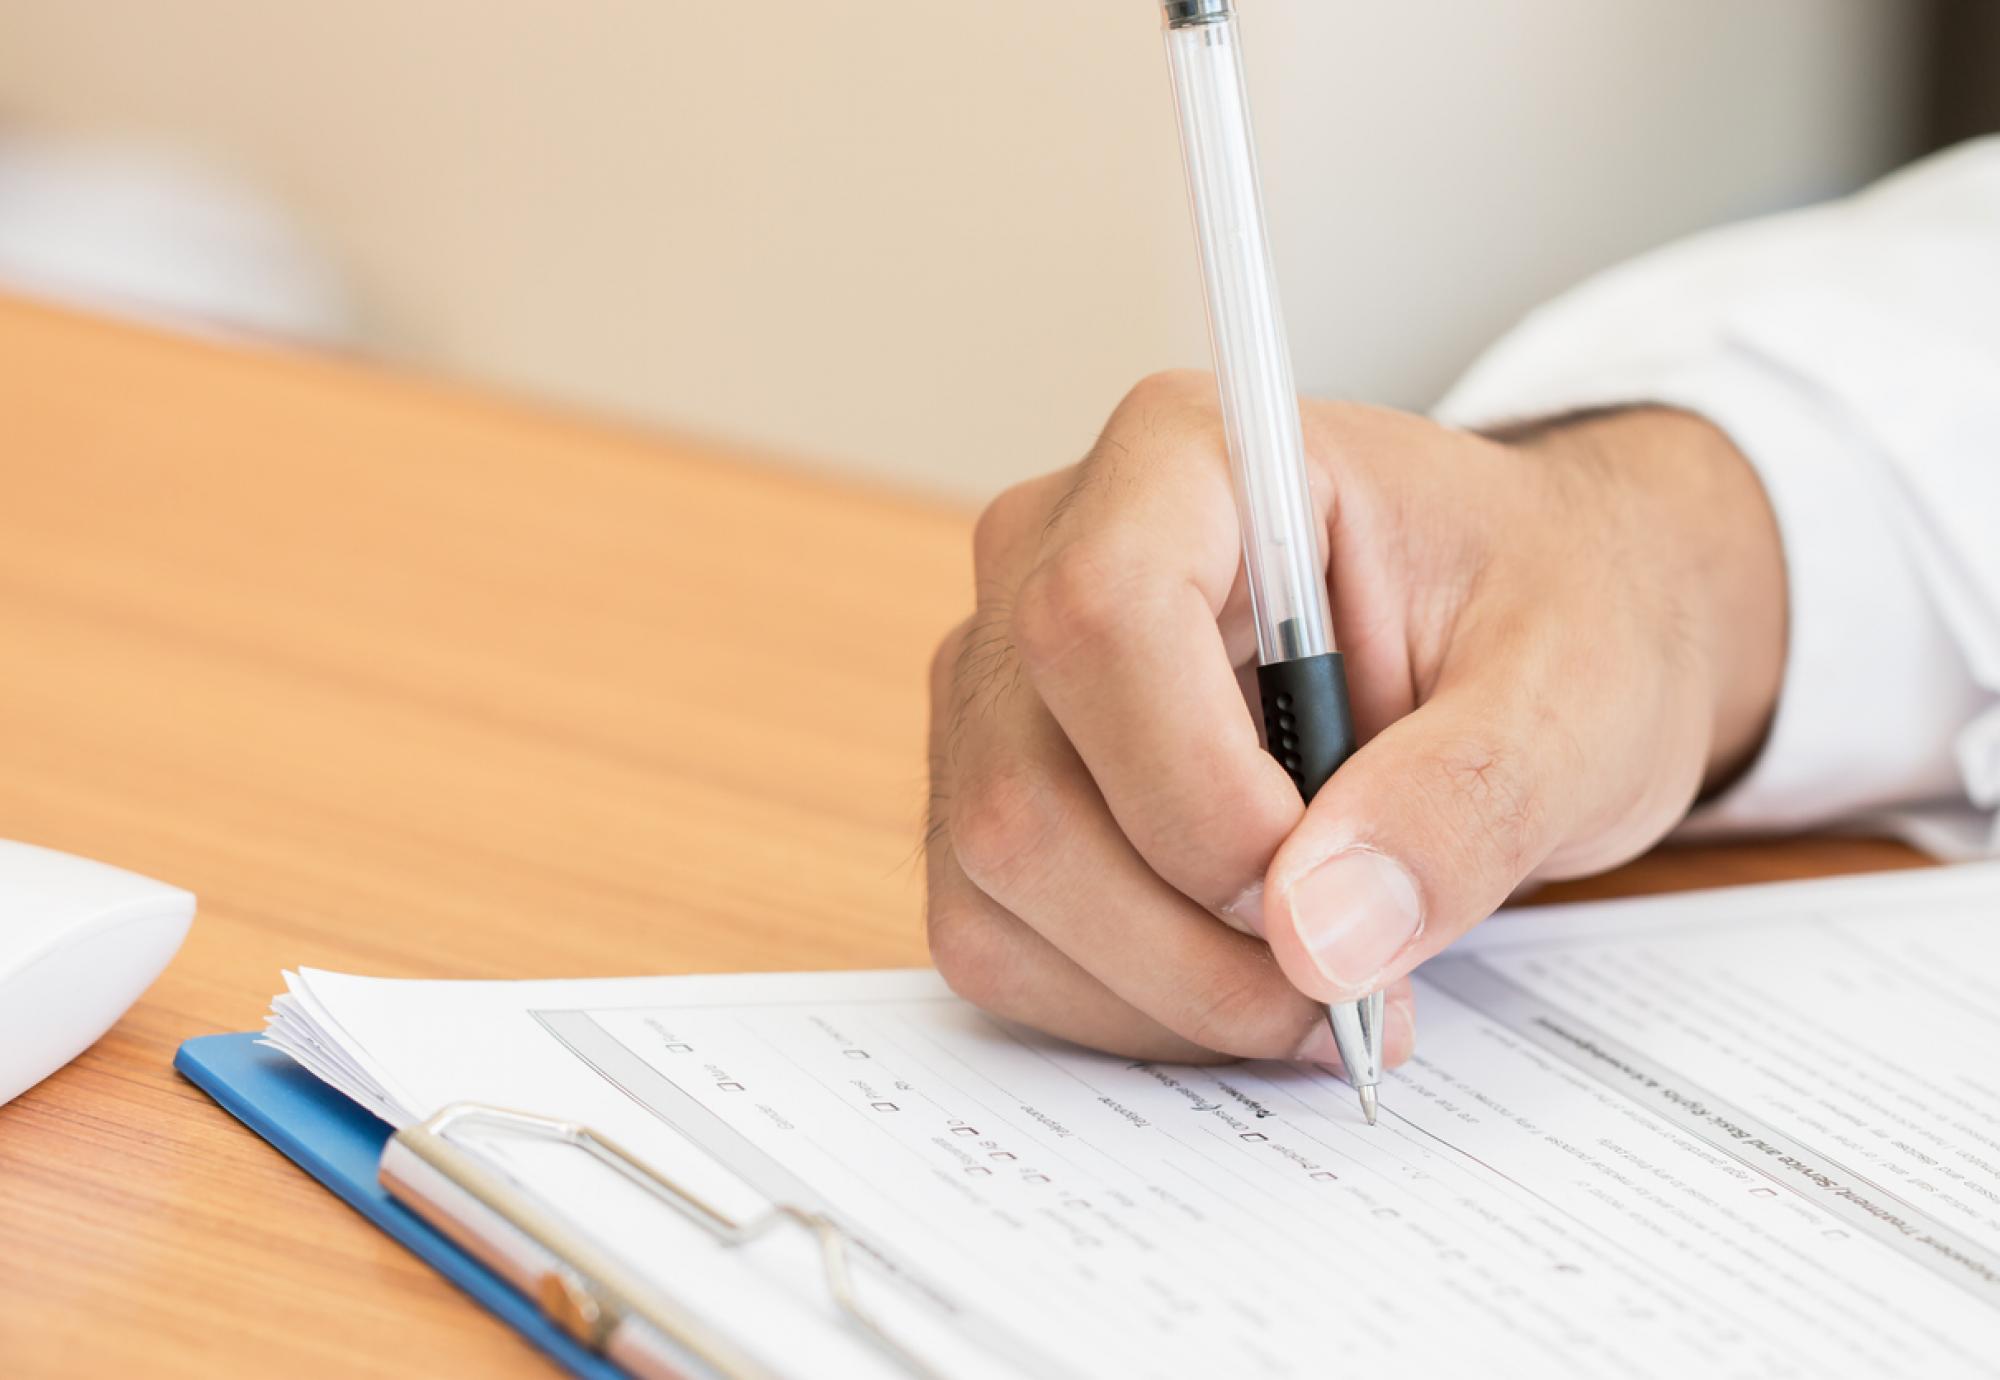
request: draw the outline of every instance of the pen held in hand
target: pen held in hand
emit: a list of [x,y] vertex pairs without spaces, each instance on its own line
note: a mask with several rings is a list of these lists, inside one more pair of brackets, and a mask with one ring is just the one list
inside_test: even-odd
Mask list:
[[[1177,104],[1181,141],[1205,287],[1205,301],[1259,654],[1258,678],[1266,744],[1308,802],[1356,746],[1340,653],[1334,647],[1322,556],[1305,465],[1300,418],[1262,207],[1238,32],[1231,0],[1165,0],[1166,42]],[[1381,1076],[1383,996],[1378,990],[1359,1001],[1330,1005],[1327,1019],[1368,1122],[1376,1121],[1376,1088]]]

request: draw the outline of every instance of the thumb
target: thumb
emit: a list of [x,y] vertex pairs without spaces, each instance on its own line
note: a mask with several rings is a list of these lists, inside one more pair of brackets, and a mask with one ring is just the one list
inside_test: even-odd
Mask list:
[[1489,699],[1490,684],[1441,694],[1380,733],[1344,764],[1314,798],[1303,819],[1275,854],[1264,881],[1264,936],[1292,984],[1318,1001],[1350,1000],[1389,985],[1491,914],[1556,846],[1569,826],[1568,805],[1577,795],[1565,735],[1550,733],[1546,713],[1510,711]]

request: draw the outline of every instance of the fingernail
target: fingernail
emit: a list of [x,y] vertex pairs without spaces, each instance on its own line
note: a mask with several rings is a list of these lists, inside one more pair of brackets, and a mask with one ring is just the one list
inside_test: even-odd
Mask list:
[[1263,916],[1263,883],[1259,881],[1249,885],[1233,900],[1222,908],[1221,914],[1226,923],[1243,932],[1260,938],[1264,935]]
[[1342,1064],[1336,1041],[1326,1020],[1320,1019],[1314,1021],[1310,1030],[1293,1055],[1293,1062],[1303,1062],[1316,1064],[1339,1070]]
[[1357,848],[1333,855],[1291,884],[1286,894],[1296,931],[1315,965],[1330,984],[1343,991],[1359,993],[1371,990],[1385,966],[1422,930],[1418,893],[1408,873],[1395,861],[1373,849]]

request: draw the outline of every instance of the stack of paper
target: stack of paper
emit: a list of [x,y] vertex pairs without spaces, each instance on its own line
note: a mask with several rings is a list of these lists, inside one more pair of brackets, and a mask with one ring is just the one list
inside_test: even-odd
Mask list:
[[[1126,1062],[1065,1046],[984,1016],[924,972],[723,976],[514,983],[391,982],[305,970],[275,1002],[267,1038],[331,1085],[398,1126],[469,1099],[590,1124],[745,1214],[782,1201],[829,1213],[866,1243],[870,1298],[944,1373],[1007,1375],[1976,1375],[2000,1365],[2000,868],[1983,867],[1518,913],[1494,920],[1420,976],[1418,1058],[1383,1084],[1383,1124],[1365,1127],[1348,1088],[1321,1070],[1264,1064],[1195,1068]],[[777,1246],[726,1259],[573,1150],[496,1147],[507,1172],[675,1297],[734,1328],[782,1375],[896,1373],[826,1309],[810,1260]]]

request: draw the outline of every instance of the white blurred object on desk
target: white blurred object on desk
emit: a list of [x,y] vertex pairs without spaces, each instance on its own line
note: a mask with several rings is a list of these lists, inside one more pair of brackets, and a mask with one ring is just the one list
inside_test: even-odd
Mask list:
[[102,863],[22,843],[0,840],[0,1106],[64,1066],[109,1030],[165,968],[179,948],[194,918],[196,898],[185,890]]
[[0,134],[0,288],[187,329],[324,346],[348,345],[355,337],[354,312],[341,278],[277,207],[251,190],[182,154],[137,146]]

